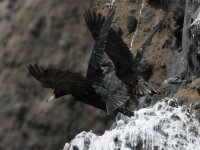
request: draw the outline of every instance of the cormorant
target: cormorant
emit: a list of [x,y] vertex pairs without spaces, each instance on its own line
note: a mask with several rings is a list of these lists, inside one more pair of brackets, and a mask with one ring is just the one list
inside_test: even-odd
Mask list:
[[[112,61],[115,67],[116,72],[116,76],[126,84],[129,88],[131,92],[131,94],[136,95],[134,94],[138,95],[151,94],[157,92],[157,91],[153,85],[145,81],[144,80],[141,75],[140,71],[138,67],[143,56],[145,48],[150,42],[152,38],[158,30],[162,24],[164,22],[162,21],[157,28],[149,37],[145,42],[143,45],[141,49],[140,48],[134,60],[133,56],[127,45],[123,40],[120,34],[119,34],[111,27],[109,31],[106,43],[105,51]],[[88,27],[91,32],[94,39],[96,42],[100,30],[105,21],[105,17],[95,11],[86,10],[85,15],[84,14],[85,21]]]
[[50,88],[54,89],[52,95],[49,100],[60,97],[65,95],[70,94],[76,99],[74,100],[80,101],[87,104],[103,110],[107,110],[108,115],[109,115],[118,108],[123,105],[129,100],[129,96],[123,96],[115,95],[101,84],[101,80],[103,76],[103,72],[101,69],[102,59],[105,47],[105,44],[108,36],[108,32],[110,29],[112,20],[115,13],[114,7],[108,13],[101,24],[101,26],[98,31],[98,35],[95,37],[96,41],[89,61],[87,73],[86,77],[84,77],[80,74],[67,70],[45,69],[37,64],[28,66],[29,71],[38,81],[42,83],[42,86],[46,88]]

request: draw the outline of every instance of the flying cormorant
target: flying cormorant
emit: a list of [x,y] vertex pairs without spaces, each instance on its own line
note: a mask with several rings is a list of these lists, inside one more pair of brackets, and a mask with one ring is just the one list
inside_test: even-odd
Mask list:
[[105,44],[108,36],[108,32],[110,29],[112,20],[115,12],[114,8],[112,8],[104,19],[101,25],[98,29],[98,34],[95,38],[95,44],[89,61],[87,73],[86,77],[84,77],[80,74],[67,70],[45,69],[37,64],[28,66],[29,71],[38,81],[42,83],[42,86],[46,88],[50,88],[54,89],[51,97],[49,100],[60,97],[65,95],[70,94],[74,97],[74,99],[103,110],[106,110],[109,115],[118,108],[123,105],[129,100],[129,96],[123,96],[115,95],[101,84],[101,79],[103,76],[103,72],[101,69],[102,59],[105,47]]
[[[151,94],[157,92],[157,91],[153,85],[145,81],[144,80],[141,75],[140,71],[138,67],[143,56],[144,50],[149,43],[150,41],[157,31],[159,27],[157,27],[157,28],[145,42],[141,49],[138,52],[134,60],[133,56],[127,45],[123,40],[120,34],[119,34],[111,27],[109,31],[106,43],[105,51],[112,61],[115,67],[116,72],[116,76],[129,87],[130,91],[130,93],[134,95],[138,95]],[[105,17],[95,11],[87,10],[84,15],[85,21],[89,29],[90,30],[95,41],[98,39],[99,32],[101,28],[105,21]],[[162,22],[158,25],[162,26]]]

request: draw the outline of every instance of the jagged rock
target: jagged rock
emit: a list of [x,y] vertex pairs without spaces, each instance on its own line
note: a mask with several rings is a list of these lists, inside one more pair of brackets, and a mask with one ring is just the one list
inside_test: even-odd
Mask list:
[[152,105],[153,104],[153,100],[154,100],[152,96],[148,95],[144,96],[143,96],[139,98],[138,103],[137,109],[145,108]]
[[175,44],[177,48],[181,49],[182,43],[183,26],[184,21],[185,7],[185,1],[177,0],[173,1],[172,0],[173,6],[173,18],[175,21],[175,27],[174,34],[176,38],[176,42]]
[[[89,150],[96,149],[94,150],[109,149],[145,149],[154,148],[152,149],[162,148],[163,150],[172,149],[183,149],[188,150],[192,149],[194,150],[198,150],[200,145],[199,141],[200,139],[200,132],[199,134],[200,126],[200,122],[196,119],[195,114],[195,109],[186,107],[178,105],[175,99],[166,98],[151,107],[142,109],[135,111],[135,115],[130,118],[125,117],[121,116],[120,119],[118,118],[110,130],[105,132],[103,135],[99,136],[95,135],[92,131],[88,132],[83,131],[74,138],[70,143],[66,143],[64,150],[72,150],[74,146],[81,150],[83,150],[86,146]],[[91,142],[85,143],[86,140]]]
[[39,38],[41,33],[44,31],[42,31],[45,27],[46,23],[46,19],[43,15],[43,17],[39,17],[36,21],[33,26],[30,30],[30,34],[35,38]]
[[146,28],[144,28],[143,32],[144,32],[148,33],[151,29],[148,27]]
[[132,10],[127,10],[129,11],[125,12],[124,17],[126,24],[126,26],[128,30],[129,34],[135,31],[135,30],[137,26],[138,21],[137,20],[135,16],[133,15]]
[[153,27],[155,30],[160,23],[162,21],[160,19],[156,19],[155,23],[154,23]]
[[177,90],[185,87],[187,83],[187,82],[186,80],[182,80],[180,77],[176,76],[177,77],[172,77],[164,81],[160,88],[160,93],[162,93],[162,95],[167,96],[168,96],[177,92]]
[[149,19],[153,16],[154,13],[153,8],[149,7],[146,7],[144,10],[144,11],[141,16],[141,20],[145,21]]
[[172,41],[169,39],[161,39],[160,44],[161,42],[161,47],[164,48],[170,48],[172,44]]
[[147,81],[149,81],[149,80],[151,77],[153,73],[153,68],[152,64],[149,64],[151,63],[146,60],[144,60],[140,63],[142,64],[140,65],[139,69],[141,73],[143,78]]
[[176,24],[182,27],[183,27],[184,15],[185,11],[185,7],[186,1],[180,0],[174,0],[172,1],[173,5],[173,17],[176,22]]
[[[174,52],[169,63],[171,64],[170,68],[168,65],[168,73],[169,77],[172,76],[178,75],[182,75],[186,78],[184,79],[189,79],[193,78],[193,76],[199,77],[200,76],[200,72],[199,67],[200,67],[200,63],[198,60],[197,55],[199,47],[199,46],[193,38],[192,34],[191,33],[191,23],[193,15],[194,14],[195,14],[197,9],[199,6],[199,4],[197,0],[191,1],[187,0],[185,6],[185,12],[183,29],[182,40],[182,51],[180,52]],[[177,61],[177,59],[181,60],[182,61]]]

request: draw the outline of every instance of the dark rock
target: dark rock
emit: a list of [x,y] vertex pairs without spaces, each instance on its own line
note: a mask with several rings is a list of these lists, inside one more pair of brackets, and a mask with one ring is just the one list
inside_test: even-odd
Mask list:
[[172,44],[172,41],[169,39],[163,39],[162,38],[161,43],[162,48],[170,48]]
[[165,69],[166,69],[166,64],[164,63],[163,62],[160,66],[160,68]]
[[176,107],[178,107],[178,103],[175,101],[169,101],[169,106],[174,107],[178,108]]
[[142,61],[140,66],[139,69],[143,77],[146,81],[150,81],[149,80],[151,77],[153,73],[153,68],[152,64],[149,64],[151,63],[146,60],[145,60],[143,61]]
[[46,22],[46,18],[44,17],[39,17],[35,23],[33,27],[30,31],[31,35],[36,38],[39,38],[41,33],[43,32],[41,31],[45,28]]
[[161,9],[165,11],[169,10],[168,9],[168,6],[169,0],[148,0],[149,5],[150,5],[155,8],[157,9]]
[[[182,56],[184,55],[179,53],[179,52],[176,51],[171,54],[169,54],[170,60],[169,58],[166,62],[167,72],[167,76],[170,77],[178,75],[176,74],[180,75],[180,73],[183,77],[184,75],[184,78],[188,76],[187,75],[184,71],[186,68],[186,66],[185,66],[187,62],[186,60],[186,56]],[[181,60],[180,62],[178,58],[182,57],[183,57],[182,62]],[[179,69],[175,68],[178,66],[179,66]]]
[[85,149],[89,149],[90,144],[90,140],[87,136],[84,140],[84,147]]
[[175,21],[175,25],[176,29],[174,30],[174,34],[176,37],[176,46],[177,48],[182,46],[182,32],[184,31],[182,31],[184,19],[185,7],[185,1],[180,0],[176,0],[174,1],[173,2],[173,18]]
[[197,55],[197,59],[200,63],[200,50],[198,50]]
[[[195,19],[192,23],[190,28],[191,28],[190,32],[191,31],[190,35],[191,34],[193,39],[197,45],[200,45],[199,43],[200,37],[200,30],[199,32],[200,24],[199,25],[200,21],[198,18],[196,21]],[[200,14],[200,10],[199,8],[199,12]]]
[[80,149],[76,146],[73,146],[73,150],[78,150]]
[[151,30],[148,26],[147,28],[144,28],[143,32],[147,33]]
[[[183,29],[183,34],[180,34],[180,37],[182,37],[182,40],[181,39],[177,41],[182,41],[182,42],[181,47],[182,45],[182,51],[180,52],[174,52],[172,55],[170,62],[171,66],[167,68],[169,75],[169,76],[173,76],[177,75],[184,74],[185,78],[185,79],[189,80],[195,76],[198,77],[200,76],[200,69],[199,71],[200,64],[197,58],[198,48],[199,47],[198,42],[195,41],[192,36],[190,26],[191,28],[191,18],[192,16],[195,12],[197,7],[199,7],[199,5],[198,1],[187,1],[187,4],[185,4],[185,2],[175,1],[174,4],[178,10],[180,4],[181,8],[185,8],[187,10],[191,10],[189,11],[185,11],[186,13],[184,18],[184,24],[181,22],[183,22],[183,21],[179,21],[180,19],[179,18],[177,22],[181,23],[181,24],[177,25],[180,29]],[[180,60],[182,61],[177,61],[177,59]],[[175,15],[176,16],[177,16],[176,12]],[[183,24],[183,28],[182,25]]]
[[120,107],[116,109],[114,113],[114,116],[111,116],[114,118],[117,114],[121,113],[129,117],[134,116],[134,112],[130,109],[126,107]]
[[184,16],[185,10],[185,3],[186,5],[185,1],[181,0],[174,0],[173,3],[173,17],[176,22],[176,25],[178,25],[182,27],[183,27]]
[[149,19],[153,16],[154,12],[154,9],[150,7],[145,7],[144,11],[141,16],[141,19],[145,21]]
[[186,80],[182,80],[180,77],[176,76],[177,77],[168,78],[170,79],[165,80],[161,86],[159,87],[158,92],[157,94],[153,95],[151,99],[152,103],[154,103],[158,101],[158,100],[167,96],[173,95],[174,94],[180,89],[186,88],[184,87],[186,86],[188,82]]
[[160,7],[161,3],[161,0],[148,0],[148,4],[152,6],[153,7],[157,8]]
[[129,34],[135,31],[135,30],[137,26],[138,21],[134,15],[133,16],[132,10],[127,10],[129,11],[125,12],[124,17],[126,24],[126,26],[128,30]]
[[136,150],[140,150],[143,149],[144,144],[143,146],[144,143],[141,138],[138,138],[137,141],[137,145],[135,147]]
[[194,105],[193,103],[191,107],[196,110],[200,110],[200,103],[195,103]]
[[145,108],[152,105],[152,97],[149,95],[141,97],[138,101],[138,106],[137,107],[138,109]]
[[198,77],[200,76],[200,72],[199,67],[200,67],[200,63],[197,58],[198,58],[197,52],[198,53],[196,49],[197,47],[197,45],[193,44],[192,43],[189,47],[189,49],[187,53],[187,58],[189,69],[190,67],[190,72],[193,72],[193,75],[197,77]]
[[162,21],[160,19],[156,19],[156,21],[154,23],[153,27],[155,30],[160,23]]

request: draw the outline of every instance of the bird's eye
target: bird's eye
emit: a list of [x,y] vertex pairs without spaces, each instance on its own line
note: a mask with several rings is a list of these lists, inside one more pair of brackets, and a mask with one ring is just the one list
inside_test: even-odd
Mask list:
[[58,97],[62,96],[63,95],[61,91],[62,90],[56,89],[55,92],[55,96]]

